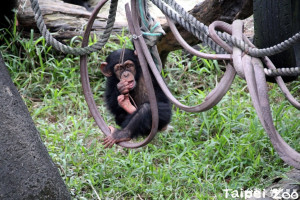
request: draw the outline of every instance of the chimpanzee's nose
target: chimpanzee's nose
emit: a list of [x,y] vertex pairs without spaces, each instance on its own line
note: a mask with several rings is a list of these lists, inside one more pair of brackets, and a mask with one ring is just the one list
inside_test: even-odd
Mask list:
[[123,74],[125,78],[129,76],[129,72],[126,72],[126,70]]

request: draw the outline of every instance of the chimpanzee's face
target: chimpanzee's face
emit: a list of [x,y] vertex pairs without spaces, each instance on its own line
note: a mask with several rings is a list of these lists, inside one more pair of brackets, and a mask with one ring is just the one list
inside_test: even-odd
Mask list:
[[136,85],[135,74],[136,76],[136,68],[133,62],[134,61],[128,60],[121,64],[116,64],[114,67],[114,73],[119,80],[123,82],[127,82],[128,86],[128,87],[131,91]]
[[[128,60],[126,61],[122,64],[116,64],[114,67],[114,72],[117,78],[120,80],[124,78],[128,77],[128,75],[133,75],[133,78],[136,74],[135,66],[133,62],[134,61]],[[128,73],[125,73],[126,72]]]
[[101,63],[101,72],[108,78],[112,78],[118,80],[116,84],[120,92],[123,91],[129,91],[135,88],[136,85],[141,73],[141,70],[138,61],[137,57],[134,51],[129,49],[121,49],[113,52],[106,58],[106,62]]

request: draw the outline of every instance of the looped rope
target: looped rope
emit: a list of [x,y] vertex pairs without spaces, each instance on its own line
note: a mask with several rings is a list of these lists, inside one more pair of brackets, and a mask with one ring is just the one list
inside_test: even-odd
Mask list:
[[[232,25],[227,24],[224,22],[215,22],[209,26],[209,30],[213,40],[229,51],[233,51],[233,61],[235,70],[240,72],[238,72],[240,76],[245,78],[254,107],[257,113],[261,123],[268,135],[275,149],[278,153],[282,160],[283,160],[288,164],[296,168],[300,169],[300,154],[287,144],[279,134],[276,130],[273,122],[272,117],[268,95],[268,90],[263,65],[260,59],[250,56],[246,54],[242,54],[241,50],[235,46],[232,48],[227,46],[227,44],[219,38],[213,33],[215,28],[221,29],[221,30],[233,35],[233,38],[240,43],[241,40],[250,47],[252,48],[255,46],[242,34],[243,28],[243,22],[240,20],[235,20]],[[294,98],[286,97],[290,102],[294,104],[296,108],[300,109],[300,105]],[[282,80],[276,79],[279,85],[282,86]],[[284,92],[285,93],[289,93],[289,91],[281,87]],[[270,67],[270,63],[264,63],[269,67],[272,68],[272,66]]]
[[[174,0],[151,0],[164,14],[179,24],[191,33],[205,44],[218,53],[225,53],[223,49],[213,41],[210,39],[209,34],[208,27],[199,21],[193,16],[190,14]],[[290,48],[298,42],[300,41],[300,32],[296,33],[295,35],[279,44],[273,46],[268,48],[260,49],[255,48],[257,47],[252,47],[247,44],[241,40],[239,40],[227,33],[217,32],[217,33],[227,44],[231,44],[239,48],[251,56],[258,57],[269,56],[277,54]]]
[[[165,4],[158,0],[150,0],[158,3],[165,12],[167,16],[183,25],[186,28],[190,28],[191,32],[207,44],[217,51],[232,53],[232,57],[226,54],[215,56],[216,59],[222,59],[233,60],[233,67],[229,62],[226,68],[226,72],[218,85],[207,96],[202,104],[192,107],[182,105],[171,93],[166,86],[154,62],[143,37],[138,24],[137,4],[136,0],[131,0],[132,10],[132,16],[127,2],[125,7],[129,25],[135,46],[139,54],[138,58],[142,67],[143,75],[147,84],[146,86],[149,93],[149,97],[152,115],[152,128],[150,133],[146,139],[139,143],[132,143],[122,142],[118,144],[124,147],[135,148],[145,145],[151,141],[157,132],[158,122],[158,112],[156,99],[147,65],[147,61],[153,74],[161,88],[168,98],[177,106],[187,111],[194,112],[199,112],[207,110],[211,108],[219,102],[229,89],[234,79],[237,72],[241,77],[246,79],[248,87],[256,112],[274,147],[280,157],[288,164],[300,170],[300,154],[288,145],[278,133],[275,128],[273,123],[270,106],[268,98],[268,92],[265,75],[262,63],[257,57],[262,57],[262,61],[266,64],[269,69],[267,72],[280,73],[266,55],[272,55],[282,51],[289,47],[300,39],[300,34],[298,33],[286,41],[273,47],[264,49],[257,49],[247,38],[242,35],[242,22],[238,20],[231,25],[221,22],[215,22],[208,28],[194,18],[180,7],[177,3],[172,0],[163,0],[170,4],[175,11],[180,11],[182,17],[177,21],[178,14],[166,8]],[[82,55],[80,60],[81,70],[81,77],[84,94],[90,110],[98,126],[106,135],[110,135],[110,130],[99,113],[96,106],[90,87],[87,69],[87,57],[84,53],[89,51],[85,49],[91,48],[95,46],[85,47],[88,43],[88,37],[96,15],[107,0],[102,0],[97,6],[89,20],[82,44],[83,48],[75,49],[68,47],[59,43],[56,48],[66,53],[70,51],[77,55]],[[36,14],[35,17],[40,30],[46,37],[46,41],[53,45],[57,42],[46,29],[36,0],[31,0],[33,8]],[[290,93],[280,76],[276,76],[275,79],[286,97],[296,108],[300,109],[300,104]],[[112,29],[110,22],[114,20],[116,10],[113,9],[117,2],[117,0],[111,2],[110,16],[108,20],[107,27],[99,43],[106,42]],[[179,42],[192,53],[204,57],[210,57],[206,54],[200,54],[194,51],[182,38],[179,34],[173,22],[167,18],[171,29]],[[299,73],[299,67],[292,69],[281,69],[280,71],[290,74]],[[217,28],[224,32],[219,32],[215,30]],[[145,12],[143,16],[149,16]],[[142,20],[147,24],[149,22]],[[145,3],[140,0],[139,2]]]
[[[96,43],[90,46],[89,46],[82,48],[73,48],[69,46],[67,46],[56,40],[47,29],[46,25],[45,25],[39,5],[38,0],[30,0],[32,9],[33,9],[37,26],[41,33],[44,37],[47,43],[51,45],[56,49],[66,54],[79,55],[86,55],[99,50],[105,45],[109,38],[114,25],[117,8],[118,0],[112,0],[111,2],[108,19],[107,24],[105,28],[105,30],[100,40]],[[94,10],[93,14],[96,11]]]
[[[152,118],[152,128],[150,134],[141,142],[135,143],[125,142],[121,142],[117,145],[128,148],[136,148],[144,146],[150,142],[153,139],[157,132],[158,124],[158,111],[156,99],[150,75],[148,70],[147,63],[144,57],[141,49],[139,45],[138,40],[143,39],[141,32],[137,31],[139,28],[137,20],[137,15],[135,10],[133,6],[132,12],[133,18],[131,15],[128,4],[126,4],[126,15],[128,19],[128,24],[131,32],[134,39],[135,46],[138,52],[138,56],[142,70],[144,78],[147,83],[146,86],[149,96]],[[98,110],[91,91],[88,74],[87,65],[87,55],[80,56],[80,68],[81,78],[83,89],[84,95],[91,113],[95,120],[98,126],[106,136],[111,135],[109,127],[106,124],[104,120]],[[91,30],[92,25],[95,19],[96,15],[107,0],[102,0],[97,6],[94,11],[88,23],[87,28],[84,35],[82,46],[86,46],[88,43],[88,37]],[[136,4],[133,0],[132,5]]]
[[[106,124],[104,120],[99,112],[93,97],[93,94],[90,85],[87,66],[87,55],[82,55],[80,58],[80,67],[81,81],[83,89],[83,92],[90,111],[96,123],[101,130],[105,135],[109,135],[110,134],[110,130],[108,126]],[[88,45],[88,40],[92,26],[97,14],[99,11],[108,0],[102,0],[102,1],[98,3],[98,4],[94,10],[88,22],[84,35],[82,43],[82,47],[84,47]]]
[[[56,49],[66,54],[81,55],[86,55],[99,50],[105,45],[108,40],[114,25],[118,1],[119,0],[112,0],[109,13],[108,20],[105,30],[100,40],[93,45],[82,48],[74,48],[65,45],[56,40],[47,29],[43,19],[39,5],[37,0],[30,0],[32,9],[33,9],[38,28],[45,38],[47,43],[51,45]],[[208,27],[199,21],[193,16],[190,14],[174,0],[151,0],[164,14],[181,25],[188,31],[190,32],[205,44],[218,53],[225,53],[224,49],[215,43],[209,36]],[[270,56],[279,53],[288,49],[300,41],[300,32],[288,39],[278,44],[268,48],[259,49],[252,47],[240,40],[228,34],[220,32],[216,32],[220,37],[229,44],[237,47],[252,56],[257,57]],[[297,67],[293,68],[278,70],[265,70],[266,75],[272,76],[276,76],[280,75],[285,76],[296,76],[300,74]],[[148,28],[150,19],[152,20],[151,16],[149,15],[147,7],[143,0],[140,0],[136,5],[140,10],[140,14],[144,27]],[[157,24],[154,24],[150,31],[144,31],[143,34],[147,36],[157,37],[163,33],[152,33],[152,28],[157,28]],[[155,58],[157,67],[161,70],[161,64],[159,61],[156,48],[151,54]]]
[[150,15],[148,5],[145,1],[146,0],[140,0],[136,1],[136,8],[135,8],[141,19],[141,31],[143,35],[145,41],[151,53],[151,55],[159,71],[162,71],[162,64],[160,60],[160,56],[158,52],[156,44],[159,39],[164,35],[165,35],[165,32],[161,26],[159,22],[158,22]]
[[[268,98],[268,91],[263,66],[260,60],[254,57],[252,57],[242,52],[241,45],[248,51],[255,48],[253,44],[242,34],[243,23],[239,20],[233,22],[233,26],[223,22],[215,22],[210,25],[207,35],[209,35],[214,42],[214,43],[219,45],[229,53],[231,53],[234,66],[234,68],[229,65],[227,67],[224,76],[216,88],[206,97],[204,102],[198,106],[192,107],[184,106],[178,102],[163,83],[160,76],[155,68],[150,64],[152,71],[160,86],[170,100],[177,106],[186,111],[203,111],[210,108],[214,103],[218,103],[223,96],[228,90],[235,76],[236,71],[241,77],[246,79],[249,90],[256,112],[275,149],[281,158],[283,160],[288,164],[300,170],[300,154],[288,145],[279,134],[276,130],[273,123],[270,106]],[[300,109],[300,105],[290,93],[286,87],[281,77],[279,76],[275,78],[278,84],[287,98],[296,108]],[[188,49],[189,52],[195,53],[191,47],[185,43],[179,34],[173,22],[167,18],[171,29],[175,37],[184,48]],[[265,64],[272,70],[275,68],[266,56],[264,59]],[[224,36],[233,34],[231,43],[233,44],[229,45],[228,42],[223,40]],[[225,33],[216,32],[216,27]],[[199,57],[206,57],[208,56],[203,54]],[[220,85],[224,87],[220,91]]]

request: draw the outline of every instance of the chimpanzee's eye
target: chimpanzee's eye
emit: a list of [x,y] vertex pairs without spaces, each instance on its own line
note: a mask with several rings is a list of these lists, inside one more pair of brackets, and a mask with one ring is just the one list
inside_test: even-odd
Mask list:
[[121,71],[124,71],[125,70],[125,66],[123,65],[121,65],[120,68]]
[[126,69],[132,68],[134,65],[132,64],[126,64]]

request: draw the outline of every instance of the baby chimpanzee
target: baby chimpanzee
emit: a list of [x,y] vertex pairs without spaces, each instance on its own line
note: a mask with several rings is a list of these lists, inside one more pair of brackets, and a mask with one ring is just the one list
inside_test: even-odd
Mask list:
[[[104,141],[105,148],[114,146],[112,145],[123,141],[128,141],[138,136],[145,136],[150,133],[152,125],[152,116],[147,91],[145,85],[146,84],[142,75],[141,67],[139,64],[138,59],[133,50],[127,49],[121,49],[113,52],[106,58],[106,62],[101,64],[101,72],[107,77],[105,95],[106,103],[109,109],[115,117],[116,123],[123,128],[119,131],[111,127],[112,134],[106,137]],[[159,119],[158,130],[161,130],[167,126],[171,119],[171,106],[169,101],[154,78],[152,78],[153,86],[155,91],[158,107]]]

